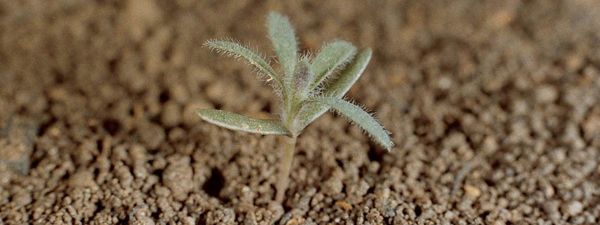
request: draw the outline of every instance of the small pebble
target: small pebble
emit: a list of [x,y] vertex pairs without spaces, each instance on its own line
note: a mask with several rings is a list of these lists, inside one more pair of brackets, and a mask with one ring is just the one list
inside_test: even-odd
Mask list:
[[338,207],[348,211],[351,210],[352,210],[352,206],[348,203],[344,201],[338,201],[334,204]]
[[466,194],[467,195],[471,197],[477,198],[478,197],[481,195],[481,191],[476,187],[468,184],[464,186],[464,190]]
[[558,207],[559,205],[557,201],[550,201],[543,204],[543,208],[544,212],[548,215],[548,217],[555,221],[559,219],[560,219],[561,216],[559,210],[558,212]]
[[557,100],[558,96],[558,91],[552,86],[543,86],[537,89],[535,94],[536,96],[536,100],[541,103],[551,103]]
[[574,216],[579,214],[581,213],[583,209],[583,204],[578,201],[572,201],[565,205],[563,209],[563,212],[570,216]]

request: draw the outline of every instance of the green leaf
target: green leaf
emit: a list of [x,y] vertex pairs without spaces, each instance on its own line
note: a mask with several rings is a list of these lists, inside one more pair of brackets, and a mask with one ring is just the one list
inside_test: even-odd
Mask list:
[[203,109],[197,111],[198,115],[204,120],[208,122],[225,128],[253,133],[264,134],[270,134],[289,135],[288,129],[283,126],[279,121],[273,120],[267,120],[251,118],[246,116],[234,113],[219,110],[211,109]]
[[324,95],[327,96],[339,98],[343,97],[360,77],[364,71],[367,65],[371,58],[372,54],[372,50],[369,48],[365,48],[360,51],[349,65],[345,67],[343,71],[327,86],[324,92]]
[[300,100],[304,100],[306,97],[306,91],[310,85],[309,80],[313,75],[314,73],[311,68],[310,65],[308,58],[302,58],[299,62],[298,66],[297,66],[295,74],[296,74],[294,86],[294,88],[296,91],[296,97]]
[[[351,63],[345,67],[343,71],[326,87],[323,93],[324,96],[340,98],[348,91],[361,75],[365,69],[372,55],[372,51],[369,47],[358,52]],[[300,129],[301,130],[329,109],[328,105],[306,103],[300,111],[297,122]]]
[[325,45],[313,61],[312,64],[312,68],[316,77],[310,80],[312,83],[309,91],[311,91],[318,87],[326,78],[332,74],[334,70],[342,65],[347,62],[351,60],[357,49],[351,44],[345,41],[336,41]]
[[329,109],[329,106],[318,102],[304,102],[298,113],[298,116],[296,117],[295,126],[299,128],[298,130],[300,131],[302,130],[312,122],[324,113]]
[[389,151],[393,147],[393,143],[390,138],[387,132],[370,114],[366,112],[361,108],[349,102],[345,101],[341,99],[330,97],[317,97],[310,100],[319,102],[327,105],[332,108],[336,111],[345,116],[365,130],[372,138],[374,140],[384,147]]
[[280,88],[283,88],[281,79],[277,75],[273,69],[264,59],[247,48],[237,43],[228,41],[219,41],[214,40],[210,41],[206,41],[204,45],[217,50],[231,56],[244,58],[251,64],[258,68],[262,72],[269,76],[269,78],[275,81]]
[[267,25],[269,32],[269,36],[279,60],[279,62],[284,73],[284,81],[288,87],[293,83],[293,74],[296,66],[297,58],[297,45],[294,30],[287,17],[277,13],[271,12],[268,17]]

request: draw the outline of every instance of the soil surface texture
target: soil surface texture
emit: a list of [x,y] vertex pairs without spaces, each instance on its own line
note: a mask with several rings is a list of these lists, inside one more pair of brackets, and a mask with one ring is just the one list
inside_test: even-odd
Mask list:
[[[596,0],[418,1],[271,1],[115,0],[90,1],[0,0],[0,224],[284,224],[600,224],[600,5]],[[346,96],[372,111],[389,131],[396,145],[390,153],[377,146],[359,128],[346,122],[344,118],[328,113],[311,124],[299,138],[288,191],[282,205],[272,204],[283,142],[282,137],[256,135],[224,129],[201,121],[194,113],[198,108],[215,108],[267,119],[280,112],[278,99],[246,64],[221,56],[201,46],[205,40],[232,38],[261,51],[263,55],[273,55],[264,23],[269,10],[287,15],[296,28],[302,52],[316,52],[324,42],[337,38],[374,50],[374,55],[363,76]]]

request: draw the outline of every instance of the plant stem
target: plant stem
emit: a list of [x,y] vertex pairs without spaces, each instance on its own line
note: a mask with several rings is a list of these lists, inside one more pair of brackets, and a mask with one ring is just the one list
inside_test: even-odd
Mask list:
[[276,201],[281,203],[285,195],[285,192],[287,188],[289,179],[290,169],[292,165],[294,153],[295,153],[295,146],[297,138],[296,135],[292,137],[285,137],[286,141],[284,150],[282,160],[280,164],[280,171],[278,180],[276,184],[277,193],[276,194]]

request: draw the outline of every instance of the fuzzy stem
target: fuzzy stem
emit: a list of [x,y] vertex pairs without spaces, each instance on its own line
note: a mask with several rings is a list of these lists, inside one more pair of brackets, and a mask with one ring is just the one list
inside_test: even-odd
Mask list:
[[285,146],[283,153],[282,161],[280,163],[280,172],[278,180],[276,186],[277,190],[276,197],[276,201],[281,203],[283,201],[288,184],[290,169],[292,165],[295,148],[296,141],[297,137],[293,136],[294,137],[285,137],[286,141]]

